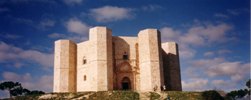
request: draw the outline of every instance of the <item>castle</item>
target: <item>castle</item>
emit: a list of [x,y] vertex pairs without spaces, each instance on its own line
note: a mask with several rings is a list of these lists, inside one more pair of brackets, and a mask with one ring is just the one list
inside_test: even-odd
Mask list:
[[180,69],[178,48],[177,44],[173,42],[161,43],[161,39],[160,32],[156,29],[148,29],[142,30],[138,33],[138,37],[116,36],[112,36],[112,31],[105,27],[98,27],[100,26],[89,29],[89,40],[77,44],[72,41],[68,40],[57,40],[55,43],[54,68],[54,81],[53,92],[70,92],[93,91],[125,90],[144,91],[156,91],[167,90],[180,91],[182,90],[181,83]]

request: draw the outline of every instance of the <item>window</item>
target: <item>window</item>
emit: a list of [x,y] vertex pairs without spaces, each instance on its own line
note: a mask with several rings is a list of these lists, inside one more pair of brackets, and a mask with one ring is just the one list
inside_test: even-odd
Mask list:
[[83,59],[83,64],[86,64],[86,59]]
[[86,81],[86,75],[84,75],[83,80]]
[[87,63],[87,59],[86,61],[85,57],[83,57],[83,64],[86,64]]
[[128,60],[128,56],[127,52],[124,52],[123,57],[124,60]]

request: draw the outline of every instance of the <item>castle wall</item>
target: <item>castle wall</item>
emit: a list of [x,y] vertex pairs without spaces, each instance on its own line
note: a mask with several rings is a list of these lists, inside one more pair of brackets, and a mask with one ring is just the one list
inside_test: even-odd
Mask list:
[[[98,91],[119,90],[124,89],[124,83],[129,81],[130,85],[130,90],[147,91],[160,91],[162,86],[165,85],[168,90],[182,90],[181,85],[181,81],[179,59],[178,48],[177,44],[173,42],[163,43],[161,44],[160,34],[158,30],[154,29],[146,29],[139,32],[138,37],[112,36],[112,31],[105,27],[95,27],[90,29],[89,34],[89,40],[84,42],[78,43],[77,45],[73,42],[69,40],[59,40],[55,42],[54,69],[54,81],[53,92],[65,92]],[[125,59],[125,55],[127,55]]]
[[164,83],[167,89],[170,90],[181,91],[182,89],[181,83],[180,68],[179,60],[178,45],[174,42],[168,42],[166,43],[162,43],[162,47],[163,51],[162,50],[163,57],[162,55],[164,64],[164,67],[163,65],[164,77]]
[[113,88],[113,65],[112,49],[112,31],[109,29],[105,27],[95,27],[90,29],[90,35],[89,33],[90,38],[89,38],[92,43],[93,49],[93,57],[91,58],[92,62],[90,62],[91,66],[91,67],[95,67],[98,69],[96,70],[97,76],[97,91],[103,91],[112,90]]
[[77,47],[75,43],[71,41],[67,40],[59,40],[55,42],[55,53],[54,60],[55,58],[54,65],[54,80],[53,91],[56,92],[76,92],[76,47]]
[[94,61],[93,54],[96,53],[93,42],[89,41],[85,41],[87,42],[82,42],[78,44],[77,45],[77,64],[77,91],[93,91],[97,90],[97,67],[91,67],[93,66],[97,66],[93,63],[90,63]]
[[[135,46],[137,43],[137,37],[133,37],[117,36],[113,36],[113,44],[114,48],[115,48],[113,52],[114,52],[114,85],[115,89],[121,89],[121,81],[124,77],[128,77],[130,79],[131,83],[131,89],[134,90],[138,90],[139,78],[139,73],[138,66],[136,66],[136,50]],[[124,68],[122,67],[126,65],[128,65],[130,68],[127,70],[123,72],[120,71],[120,68]],[[123,59],[123,55],[126,55],[124,54],[128,55],[128,59]]]
[[162,86],[163,82],[163,72],[161,72],[163,67],[162,68],[163,61],[162,63],[162,58],[160,44],[160,33],[155,29],[146,29],[141,31],[140,31],[138,35],[139,56],[139,60],[140,76],[140,90],[143,91],[158,91],[162,90],[159,88]]

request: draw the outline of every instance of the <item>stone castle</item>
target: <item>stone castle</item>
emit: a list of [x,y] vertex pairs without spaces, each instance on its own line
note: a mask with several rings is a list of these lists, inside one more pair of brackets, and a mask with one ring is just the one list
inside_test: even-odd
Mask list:
[[148,29],[142,30],[138,33],[138,37],[118,36],[112,36],[112,31],[105,27],[94,27],[89,30],[89,40],[77,44],[69,40],[59,40],[55,42],[54,69],[54,83],[53,92],[70,92],[93,91],[125,90],[144,91],[162,91],[160,90],[180,91],[182,90],[181,83],[180,69],[178,48],[177,44],[173,42],[161,43],[161,39],[160,32],[156,29]]

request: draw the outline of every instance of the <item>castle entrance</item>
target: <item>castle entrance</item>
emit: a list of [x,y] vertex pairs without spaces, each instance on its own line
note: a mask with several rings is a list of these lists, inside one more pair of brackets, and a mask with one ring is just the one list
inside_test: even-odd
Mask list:
[[122,90],[130,90],[131,88],[131,83],[129,78],[128,77],[124,77],[121,82]]

